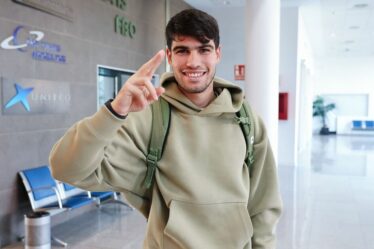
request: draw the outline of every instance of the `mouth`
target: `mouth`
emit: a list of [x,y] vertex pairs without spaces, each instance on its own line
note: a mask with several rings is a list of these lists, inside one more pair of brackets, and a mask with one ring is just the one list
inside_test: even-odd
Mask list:
[[188,77],[191,81],[196,81],[203,77],[207,72],[205,71],[184,71],[182,72],[184,76]]

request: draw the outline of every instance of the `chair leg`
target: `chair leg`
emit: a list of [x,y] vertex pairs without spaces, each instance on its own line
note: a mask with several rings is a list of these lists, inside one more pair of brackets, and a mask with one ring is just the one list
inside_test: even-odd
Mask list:
[[95,201],[95,206],[98,208],[102,207],[101,206],[101,202],[100,198],[96,198],[94,199]]
[[107,200],[101,203],[100,205],[111,204],[111,203],[115,204],[119,204],[122,205],[131,210],[133,210],[135,209],[126,203],[120,200],[116,199],[109,199],[111,200]]
[[59,239],[54,236],[51,236],[52,241],[56,242],[57,244],[63,246],[63,247],[67,247],[68,245],[69,244]]

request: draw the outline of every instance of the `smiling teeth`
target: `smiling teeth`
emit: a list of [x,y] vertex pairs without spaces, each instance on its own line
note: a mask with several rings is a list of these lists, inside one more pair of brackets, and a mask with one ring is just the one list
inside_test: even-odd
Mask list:
[[186,73],[188,77],[201,77],[203,74],[204,73]]

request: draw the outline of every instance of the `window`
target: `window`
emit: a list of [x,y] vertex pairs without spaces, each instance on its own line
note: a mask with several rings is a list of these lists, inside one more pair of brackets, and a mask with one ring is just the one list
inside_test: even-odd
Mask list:
[[[97,87],[97,105],[98,109],[103,105],[104,105],[107,100],[115,98],[118,92],[129,77],[135,73],[135,71],[123,69],[114,68],[105,66],[98,66]],[[155,86],[159,84],[159,75],[153,75],[152,82]]]

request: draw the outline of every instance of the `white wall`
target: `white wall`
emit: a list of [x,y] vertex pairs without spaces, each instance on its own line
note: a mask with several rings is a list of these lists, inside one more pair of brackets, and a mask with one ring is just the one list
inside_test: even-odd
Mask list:
[[[330,118],[329,123],[332,127],[336,125],[337,133],[342,132],[343,134],[347,134],[347,130],[342,128],[342,123],[338,124],[338,120],[344,120],[349,119],[353,116],[369,117],[370,119],[374,119],[374,58],[348,57],[344,59],[338,58],[328,58],[320,59],[316,69],[316,83],[314,89],[314,95],[340,96],[361,96],[366,95],[368,99],[367,104],[367,114],[362,114],[362,108],[357,109],[357,103],[354,102],[355,98],[351,98],[352,103],[347,105],[342,106],[337,103],[337,110],[333,111],[337,116]],[[318,121],[314,120],[313,127],[314,132],[316,133],[321,124]],[[344,112],[348,115],[339,114],[339,108],[344,108]]]
[[299,118],[298,125],[298,134],[297,151],[299,155],[303,150],[307,149],[312,139],[312,132],[313,112],[312,108],[313,102],[313,80],[311,72],[306,63],[305,60],[301,60],[300,71],[300,81],[298,107]]
[[299,116],[297,124],[298,124],[298,129],[297,154],[299,154],[309,147],[312,140],[313,114],[313,108],[312,110],[313,103],[314,71],[314,62],[312,54],[312,50],[309,42],[309,38],[305,28],[304,20],[303,16],[304,12],[303,8],[299,8],[299,22],[298,45],[298,59],[299,69],[298,73],[299,81],[299,89],[298,87],[299,95],[297,105]]
[[280,51],[280,92],[288,92],[289,96],[288,109],[288,120],[279,120],[279,142],[278,146],[279,154],[279,163],[288,165],[296,165],[298,160],[298,155],[310,144],[312,137],[312,111],[314,74],[314,63],[307,33],[306,33],[302,15],[302,10],[297,7],[293,7],[283,6],[281,12],[281,28]]
[[279,88],[280,92],[288,92],[288,120],[279,120],[278,145],[278,159],[280,164],[289,165],[296,165],[296,141],[297,119],[298,113],[296,112],[297,94],[297,90],[298,48],[298,30],[299,12],[297,7],[281,7],[280,48],[280,83]]
[[314,90],[314,95],[323,94],[369,94],[368,112],[368,116],[374,117],[374,58],[363,58],[347,57],[346,59],[338,61],[338,59],[330,58],[326,58],[317,65],[316,72],[316,84]]

